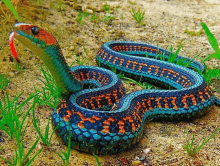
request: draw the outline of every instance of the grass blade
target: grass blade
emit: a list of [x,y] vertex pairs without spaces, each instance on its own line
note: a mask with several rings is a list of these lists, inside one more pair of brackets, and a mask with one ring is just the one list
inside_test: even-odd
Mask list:
[[19,16],[13,5],[10,0],[3,0],[3,1],[6,5],[8,7],[18,20],[20,22],[21,21]]

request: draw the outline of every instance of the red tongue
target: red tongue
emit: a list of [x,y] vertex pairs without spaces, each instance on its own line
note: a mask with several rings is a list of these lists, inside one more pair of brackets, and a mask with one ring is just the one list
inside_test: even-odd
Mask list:
[[13,41],[14,36],[15,35],[13,35],[9,42],[10,48],[13,55],[17,62],[20,63],[20,60],[18,59],[18,55],[14,46],[14,39]]

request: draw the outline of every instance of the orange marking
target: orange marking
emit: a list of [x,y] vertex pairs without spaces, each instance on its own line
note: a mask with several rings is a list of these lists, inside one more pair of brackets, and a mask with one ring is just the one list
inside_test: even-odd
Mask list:
[[178,108],[177,104],[176,106],[176,101],[177,97],[171,97],[172,101],[171,100],[172,105],[174,105],[173,109],[177,110]]
[[164,100],[165,103],[164,106],[167,110],[169,108],[168,101],[168,97],[165,97]]
[[119,67],[120,66],[123,64],[124,60],[125,59],[120,59]]
[[159,97],[154,100],[158,103],[157,104],[158,108],[162,108],[161,104],[160,103],[160,99],[161,101],[162,97]]
[[118,57],[115,57],[113,61],[113,64],[115,64],[115,63],[118,59]]
[[87,79],[87,80],[91,80],[89,78],[89,73],[90,72],[86,73]]
[[147,64],[143,63],[139,63],[138,71],[140,71],[143,67],[143,66],[147,67]]

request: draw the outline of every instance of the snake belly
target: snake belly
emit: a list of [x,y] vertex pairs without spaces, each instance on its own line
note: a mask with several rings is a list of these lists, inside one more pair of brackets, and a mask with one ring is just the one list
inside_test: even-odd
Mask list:
[[[171,52],[145,43],[127,42],[109,42],[102,45],[95,58],[102,67],[113,68],[120,72],[135,79],[156,81],[162,85],[171,85],[175,90],[142,90],[133,92],[129,94],[125,94],[125,89],[121,81],[116,74],[108,70],[98,67],[86,66],[82,66],[71,68],[72,72],[76,79],[80,81],[82,85],[88,88],[71,95],[69,99],[62,101],[54,111],[52,116],[54,125],[57,126],[57,132],[67,144],[68,140],[68,122],[70,122],[71,142],[71,147],[81,151],[99,154],[113,154],[121,152],[135,144],[140,140],[143,127],[145,121],[159,118],[174,119],[189,118],[195,115],[203,112],[203,110],[213,104],[215,99],[209,87],[206,83],[203,77],[193,70],[174,64],[165,61],[161,61],[157,59],[160,54],[167,58]],[[194,67],[201,71],[205,68],[198,62],[193,60],[189,67]],[[188,58],[183,58],[187,62],[192,60]],[[178,60],[184,57],[178,56],[177,59]],[[151,57],[147,59],[146,54]]]

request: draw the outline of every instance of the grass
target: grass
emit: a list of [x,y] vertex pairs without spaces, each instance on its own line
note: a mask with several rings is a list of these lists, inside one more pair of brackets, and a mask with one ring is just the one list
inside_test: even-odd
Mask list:
[[69,164],[70,153],[71,147],[71,136],[70,123],[68,123],[68,129],[69,133],[68,131],[67,146],[67,152],[65,152],[61,150],[60,149],[61,153],[54,152],[62,159],[62,160],[65,166],[68,166]]
[[[12,140],[16,135],[17,130],[21,130],[23,126],[20,124],[19,119],[20,118],[22,114],[21,111],[24,106],[35,96],[33,95],[31,95],[25,100],[21,103],[20,104],[19,98],[20,98],[22,94],[16,95],[15,95],[13,99],[10,99],[8,94],[6,92],[6,94],[0,102],[0,114],[2,117],[1,121],[0,122],[0,130],[2,130],[6,132],[10,137]],[[23,119],[25,119],[24,116]],[[26,114],[25,117],[27,116]]]
[[144,10],[143,12],[139,9],[136,11],[133,7],[131,13],[131,14],[136,21],[141,25],[144,25],[143,21],[145,14]]
[[[195,138],[195,134],[192,135],[192,139],[191,140],[187,140],[185,146],[184,144],[184,149],[186,149],[187,153],[191,156],[195,156],[200,152],[201,148],[211,140],[220,130],[220,129],[219,127],[216,131],[207,138],[204,138],[201,144],[197,145],[196,146],[194,142]],[[188,132],[187,130],[187,134],[188,136]]]
[[21,21],[21,20],[17,12],[12,4],[10,0],[2,0],[11,11],[18,20],[20,23]]
[[19,101],[18,99],[20,98],[21,94],[14,97],[14,99],[10,100],[8,94],[5,94],[7,95],[3,98],[3,102],[4,103],[0,102],[0,110],[3,116],[0,122],[0,130],[6,131],[4,132],[9,135],[11,139],[15,139],[16,141],[16,147],[15,149],[13,158],[10,160],[1,156],[0,157],[2,159],[6,162],[11,166],[17,165],[20,166],[26,165],[30,165],[37,156],[42,150],[41,148],[32,158],[29,157],[33,150],[35,149],[39,140],[38,138],[25,155],[24,152],[24,147],[25,149],[24,142],[24,136],[29,123],[28,121],[25,126],[25,123],[26,119],[29,114],[31,110],[35,108],[35,101],[32,105],[24,115],[23,117],[21,113],[20,112],[21,110],[27,103],[29,101],[35,96],[31,95],[24,101],[19,105]]
[[110,24],[112,20],[113,20],[117,17],[113,15],[111,15],[107,13],[104,17],[103,20],[106,24]]
[[184,32],[193,36],[199,36],[203,33],[203,29],[201,29],[197,32],[193,31],[190,31],[187,29],[186,28]]
[[48,148],[51,144],[52,137],[56,130],[59,126],[58,124],[57,127],[53,129],[52,133],[50,134],[52,135],[49,135],[50,123],[50,119],[49,119],[47,124],[46,127],[45,132],[43,135],[42,133],[39,126],[40,126],[40,121],[39,119],[39,123],[37,126],[37,121],[35,116],[35,112],[33,108],[32,115],[33,113],[33,117],[32,119],[33,125],[37,132],[40,138],[44,145],[46,145]]
[[84,23],[83,18],[88,16],[88,12],[85,12],[79,11],[77,17],[76,18],[76,22],[81,23],[79,24],[84,25]]
[[105,12],[109,12],[111,9],[111,8],[108,4],[104,4],[103,7],[103,8]]
[[91,22],[96,23],[102,22],[101,21],[101,20],[97,14],[95,13],[93,14],[92,14],[91,18]]
[[201,25],[205,32],[207,36],[208,40],[210,44],[214,50],[215,52],[211,54],[206,56],[202,61],[204,64],[206,69],[204,73],[203,72],[203,76],[208,84],[209,83],[210,83],[213,78],[215,78],[219,79],[220,77],[220,69],[212,68],[214,69],[208,69],[205,63],[207,61],[214,58],[220,60],[220,52],[218,43],[215,37],[210,31],[205,23],[201,22]]
[[52,108],[56,108],[59,103],[62,97],[61,90],[57,84],[56,83],[52,76],[49,72],[49,70],[45,67],[44,69],[41,65],[41,70],[43,74],[45,80],[39,79],[44,85],[44,87],[42,87],[42,90],[39,90],[35,88],[35,90],[37,102],[40,105],[46,105]]
[[98,166],[101,166],[101,164],[98,158],[94,153],[93,155],[96,161]]
[[3,76],[5,75],[0,74],[0,91],[5,90],[7,88],[10,81],[6,78],[8,77]]

